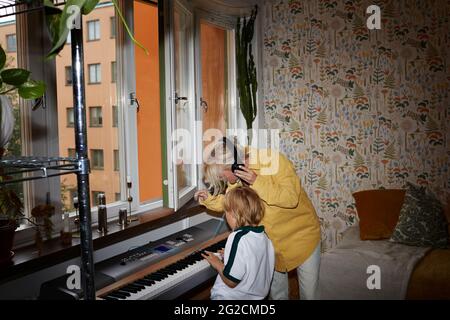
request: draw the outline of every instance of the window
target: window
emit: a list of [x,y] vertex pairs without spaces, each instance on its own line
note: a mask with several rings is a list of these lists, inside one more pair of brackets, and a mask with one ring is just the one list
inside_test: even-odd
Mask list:
[[114,83],[116,82],[117,73],[116,70],[116,62],[114,61],[112,62],[111,63],[111,82]]
[[120,170],[119,159],[119,150],[114,150],[114,169],[115,171],[119,171]]
[[103,170],[104,168],[104,154],[102,149],[93,149],[92,148],[90,157],[91,163],[91,168],[94,170]]
[[101,67],[100,63],[95,63],[97,64],[90,64],[88,65],[89,73],[89,84],[96,84],[101,83]]
[[66,109],[67,121],[67,127],[74,127],[74,108],[68,108]]
[[[121,42],[125,39],[119,36],[115,39],[110,39],[109,34],[110,17],[115,16],[115,10],[112,1],[102,1],[84,21],[85,37],[84,47],[85,79],[86,85],[85,89],[86,107],[87,137],[89,148],[89,156],[91,168],[90,181],[90,190],[104,191],[106,197],[109,218],[116,215],[123,204],[115,204],[115,194],[125,190],[124,186],[128,172],[114,171],[114,150],[119,150],[119,168],[124,169],[122,162],[127,153],[120,150],[125,147],[123,143],[130,130],[124,126],[118,127],[113,127],[113,120],[116,116],[116,122],[124,123],[121,118],[122,114],[114,115],[115,107],[125,99],[118,100],[119,95],[123,94],[126,84],[125,79],[118,75],[115,83],[111,82],[110,68],[111,62],[115,61],[117,67],[122,63],[119,54],[127,47]],[[65,155],[68,148],[74,148],[74,128],[69,128],[64,124],[66,107],[73,105],[72,87],[65,87],[64,67],[70,65],[71,57],[71,46],[65,46],[55,59],[56,65],[56,95],[58,115],[64,115],[63,119],[59,119],[63,125],[58,125],[58,145],[61,155]],[[60,179],[61,186],[65,185],[69,188],[77,185],[76,175],[67,175]],[[91,22],[98,20],[100,21],[90,25],[91,39],[101,38],[95,41],[88,41],[89,33],[87,21]],[[96,217],[94,213],[92,221],[96,222]],[[95,29],[101,27],[100,34]],[[68,193],[65,199],[69,199]],[[128,4],[122,0],[121,3]],[[121,200],[125,200],[124,195]]]
[[10,35],[6,35],[7,51],[10,52],[16,52],[17,50],[16,34],[8,34]]
[[87,21],[88,37],[88,41],[91,41],[100,40],[100,20],[90,20],[92,21]]
[[116,38],[116,20],[115,16],[111,17],[110,18],[110,37],[112,38]]
[[90,127],[102,127],[103,122],[102,117],[102,107],[90,107],[89,110],[89,115]]
[[76,158],[76,149],[74,148],[69,148],[68,151],[68,157],[71,158]]
[[117,202],[121,201],[121,193],[115,193],[115,201]]
[[112,126],[114,127],[118,127],[118,107],[114,105],[112,107]]
[[65,82],[66,86],[71,86],[72,84],[72,67],[70,66],[66,66],[65,69]]
[[93,207],[98,206],[99,204],[99,199],[98,199],[100,194],[104,194],[104,192],[102,191],[92,191],[91,194],[91,203]]

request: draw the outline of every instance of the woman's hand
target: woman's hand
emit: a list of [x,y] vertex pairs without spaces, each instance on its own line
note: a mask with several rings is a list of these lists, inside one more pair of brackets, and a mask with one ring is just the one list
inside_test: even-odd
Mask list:
[[208,190],[204,189],[197,191],[194,195],[194,199],[197,201],[203,201],[207,199],[209,195]]
[[240,165],[238,171],[237,169],[234,173],[237,177],[251,185],[256,181],[257,175],[254,171],[250,170],[247,166]]
[[202,253],[202,257],[206,259],[214,269],[215,269],[219,272],[221,272],[224,266],[224,265],[220,258],[215,254],[211,252],[207,251],[204,252],[206,253]]

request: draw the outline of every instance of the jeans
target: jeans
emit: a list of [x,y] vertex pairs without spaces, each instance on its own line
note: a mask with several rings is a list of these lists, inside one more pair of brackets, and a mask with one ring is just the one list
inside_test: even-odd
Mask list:
[[[316,297],[318,285],[321,253],[321,246],[320,242],[308,259],[301,265],[296,268],[299,286],[300,299],[305,300],[314,300]],[[289,300],[288,273],[286,272],[281,272],[275,271],[270,289],[269,298],[273,300]]]

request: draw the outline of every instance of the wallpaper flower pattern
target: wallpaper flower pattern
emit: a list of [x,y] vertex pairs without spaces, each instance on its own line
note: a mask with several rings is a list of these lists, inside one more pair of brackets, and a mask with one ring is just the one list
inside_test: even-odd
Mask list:
[[[449,90],[450,82],[450,1],[426,0],[370,0],[304,0],[266,0],[262,8],[264,41],[263,63],[265,120],[268,128],[281,128],[281,149],[294,163],[303,185],[312,200],[321,220],[323,248],[330,248],[339,241],[344,230],[358,221],[352,193],[361,190],[379,188],[403,188],[407,181],[431,188],[442,200],[450,188],[450,148],[449,144],[450,108]],[[366,8],[373,3],[381,7],[382,30],[369,30],[366,25]]]

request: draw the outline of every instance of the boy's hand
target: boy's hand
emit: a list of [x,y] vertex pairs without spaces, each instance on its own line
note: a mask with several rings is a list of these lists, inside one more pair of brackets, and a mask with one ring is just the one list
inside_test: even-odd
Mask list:
[[203,201],[207,199],[209,195],[208,190],[205,189],[197,191],[194,195],[194,199],[197,201]]
[[214,253],[208,251],[204,251],[206,252],[201,256],[204,258],[210,263],[213,268],[220,272],[223,269],[224,265],[220,258],[215,255]]

